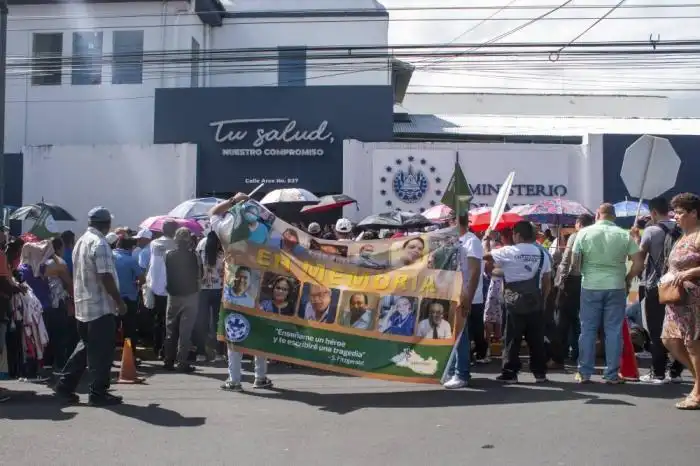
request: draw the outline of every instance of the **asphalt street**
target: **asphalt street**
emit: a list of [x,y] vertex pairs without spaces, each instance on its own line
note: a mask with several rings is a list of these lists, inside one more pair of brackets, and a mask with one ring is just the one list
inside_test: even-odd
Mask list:
[[525,466],[564,465],[697,465],[700,454],[700,411],[684,412],[676,410],[673,403],[691,388],[688,384],[660,386],[629,384],[618,386],[574,384],[571,374],[552,374],[552,383],[536,386],[530,374],[523,375],[518,386],[502,386],[494,381],[497,364],[477,369],[472,388],[451,392],[438,387],[354,378],[275,365],[270,370],[275,389],[232,394],[218,389],[226,374],[225,367],[203,367],[194,375],[164,373],[145,363],[142,367],[147,379],[144,385],[116,385],[117,392],[125,397],[125,405],[109,409],[88,407],[83,393],[81,406],[64,406],[54,401],[47,386],[18,382],[0,382],[1,386],[14,391],[13,398],[0,406],[0,465],[217,465],[285,465],[316,466],[516,464]]

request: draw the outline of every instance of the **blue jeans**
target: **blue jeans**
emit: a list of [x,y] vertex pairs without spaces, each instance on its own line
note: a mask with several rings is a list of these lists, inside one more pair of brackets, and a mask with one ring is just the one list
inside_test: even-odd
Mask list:
[[580,310],[581,332],[579,339],[579,355],[578,364],[579,372],[583,377],[589,378],[595,371],[596,343],[599,328],[602,322],[605,336],[605,348],[606,368],[604,374],[605,379],[617,379],[618,375],[623,344],[622,339],[622,327],[626,312],[626,294],[624,289],[602,290],[593,290],[581,289],[581,305]]
[[470,374],[470,364],[471,342],[469,336],[468,327],[465,322],[464,328],[458,341],[454,356],[447,370],[447,376],[450,377],[456,375],[461,379],[466,381],[469,380]]

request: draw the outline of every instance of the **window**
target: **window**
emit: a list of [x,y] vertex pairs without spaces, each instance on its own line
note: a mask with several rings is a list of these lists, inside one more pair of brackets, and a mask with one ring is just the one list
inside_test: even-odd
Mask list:
[[35,33],[33,36],[33,49],[32,76],[32,85],[60,85],[62,82],[63,33]]
[[306,86],[306,49],[297,47],[295,48],[279,48],[278,80],[278,86]]
[[141,84],[143,80],[143,51],[144,33],[141,29],[131,31],[114,31],[113,36],[112,84]]
[[97,85],[102,83],[102,56],[103,36],[103,32],[75,32],[73,35],[73,54],[72,85]]
[[191,87],[199,87],[200,56],[200,45],[198,41],[194,38],[192,38],[191,47]]

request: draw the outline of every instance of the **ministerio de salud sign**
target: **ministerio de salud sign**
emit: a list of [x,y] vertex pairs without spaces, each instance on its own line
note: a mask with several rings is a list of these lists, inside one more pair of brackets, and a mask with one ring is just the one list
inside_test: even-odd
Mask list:
[[[214,140],[221,145],[221,155],[236,157],[258,157],[262,156],[283,157],[320,157],[324,155],[329,145],[335,142],[333,134],[328,128],[329,124],[327,120],[320,121],[316,127],[304,127],[295,120],[288,118],[251,118],[223,120],[210,122],[209,126],[215,129]],[[229,143],[236,147],[226,147]],[[300,148],[299,142],[303,144]]]

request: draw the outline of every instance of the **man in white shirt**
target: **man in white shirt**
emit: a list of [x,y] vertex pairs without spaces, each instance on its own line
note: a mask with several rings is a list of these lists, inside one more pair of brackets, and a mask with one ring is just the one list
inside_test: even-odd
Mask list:
[[524,334],[530,351],[530,367],[537,383],[546,382],[547,358],[545,347],[545,325],[544,306],[551,287],[551,262],[547,253],[535,244],[536,236],[536,229],[530,222],[520,221],[513,228],[513,246],[505,246],[492,252],[487,244],[484,259],[499,267],[504,272],[504,295],[506,307],[505,345],[503,355],[502,374],[496,379],[506,383],[517,383],[520,366],[519,354]]
[[169,220],[164,222],[162,228],[163,232],[163,236],[151,242],[150,247],[151,254],[149,259],[146,277],[146,285],[154,295],[154,306],[152,310],[154,319],[153,336],[153,348],[154,352],[159,358],[163,358],[163,344],[165,336],[165,318],[167,306],[168,294],[166,288],[166,280],[165,257],[166,253],[175,249],[177,244],[174,239],[174,235],[178,228],[178,224],[175,221]]
[[[482,291],[483,287],[483,248],[478,238],[472,233],[468,231],[468,215],[466,211],[459,219],[460,232],[459,259],[459,268],[462,274],[462,280],[463,286],[459,309],[465,322],[464,327],[459,337],[452,361],[447,370],[448,379],[443,386],[448,389],[456,389],[464,387],[469,384],[471,348],[470,332],[480,332],[482,340],[484,336],[483,315],[484,308]],[[473,322],[476,330],[471,328]],[[471,318],[472,312],[476,316]]]
[[448,339],[452,338],[451,328],[449,322],[445,319],[446,313],[444,304],[440,301],[436,300],[430,302],[428,305],[428,317],[419,322],[416,334],[416,336],[426,339]]

